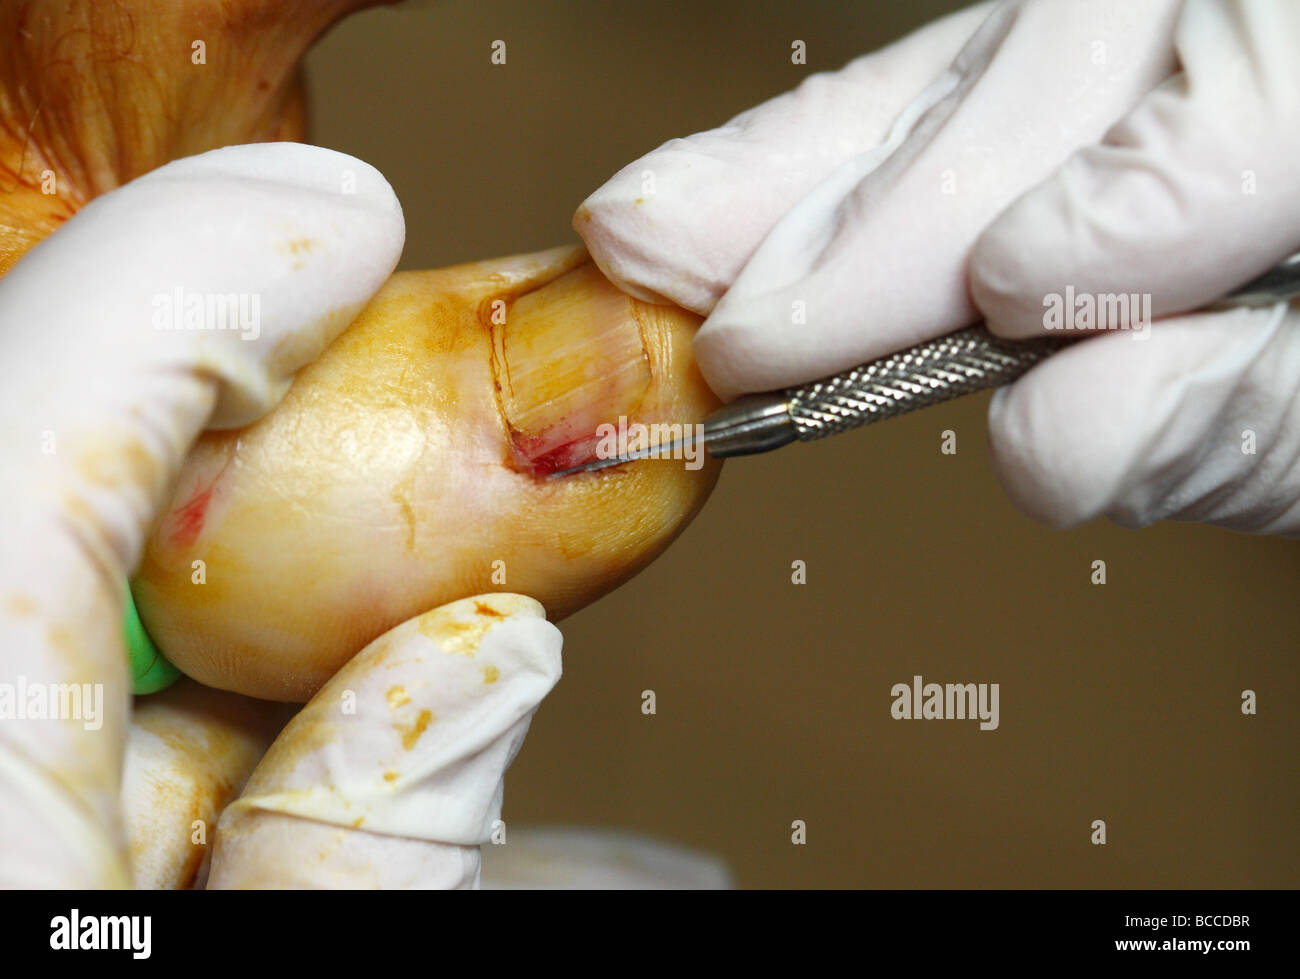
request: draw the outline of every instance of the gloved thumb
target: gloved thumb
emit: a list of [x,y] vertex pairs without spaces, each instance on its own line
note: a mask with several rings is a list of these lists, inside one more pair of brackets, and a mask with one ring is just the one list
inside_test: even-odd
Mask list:
[[536,601],[516,594],[494,593],[456,601],[401,624],[371,643],[333,677],[286,727],[250,778],[241,797],[227,808],[218,825],[209,886],[215,888],[345,887],[418,888],[477,887],[479,879],[479,848],[500,826],[504,774],[521,745],[536,707],[561,677],[561,636]]

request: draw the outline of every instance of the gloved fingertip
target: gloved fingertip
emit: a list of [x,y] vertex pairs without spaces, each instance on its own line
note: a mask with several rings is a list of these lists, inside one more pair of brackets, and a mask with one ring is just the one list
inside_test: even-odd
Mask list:
[[358,158],[328,148],[295,142],[269,142],[228,146],[173,161],[147,175],[150,182],[167,179],[214,176],[239,178],[281,184],[288,188],[316,191],[329,195],[339,195],[352,203],[401,215],[401,208],[394,190],[379,170]]
[[744,393],[767,390],[777,385],[767,383],[773,364],[766,356],[762,337],[733,319],[721,320],[711,318],[706,320],[694,337],[693,347],[696,361],[706,382],[716,395],[726,403]]
[[1041,388],[1032,390],[1015,385],[996,390],[989,407],[989,446],[994,472],[1012,504],[1028,516],[1054,529],[1069,529],[1091,520],[1102,513],[1103,501],[1098,491],[1098,475],[1107,468],[1082,446],[1078,452],[1067,447],[1075,443],[1075,430],[1058,409],[1059,405],[1044,397]]
[[[416,617],[390,631],[388,643],[378,640],[352,660],[340,673],[349,675],[369,673],[398,655],[411,663],[434,658],[429,667],[435,672],[442,667],[437,653],[474,656],[481,647],[495,649],[499,654],[497,669],[490,685],[515,676],[527,676],[542,680],[547,690],[559,680],[562,671],[560,653],[562,638],[557,627],[547,620],[545,610],[534,598],[514,593],[498,592],[478,595],[446,604]],[[536,697],[539,703],[544,692]]]
[[503,777],[523,741],[534,711],[560,678],[562,637],[535,599],[512,593],[486,593],[449,603],[407,621],[374,640],[330,680],[288,724],[251,777],[240,800],[227,810],[221,822],[229,831],[258,812],[273,811],[365,832],[467,846],[487,840],[501,807]]
[[634,243],[626,240],[612,229],[622,222],[607,212],[616,208],[602,208],[597,204],[597,210],[592,209],[589,198],[574,214],[572,226],[582,239],[592,259],[604,276],[625,293],[643,302],[665,304],[674,301],[643,284],[646,268],[653,265],[653,259],[636,251]]
[[1019,201],[996,219],[976,240],[969,260],[969,284],[972,301],[982,315],[989,330],[1000,337],[1021,338],[1041,335],[1044,330],[1043,310],[1044,274],[1051,275],[1042,265],[1043,257],[1061,249],[1061,244],[1052,240],[1055,233],[1048,217],[1034,222],[1024,218]]
[[658,151],[619,172],[584,201],[574,214],[572,224],[599,268],[620,289],[637,299],[656,304],[673,303],[704,316],[709,313],[739,269],[741,258],[717,254],[720,248],[699,228],[700,218],[684,207],[683,196],[641,187],[646,174],[661,173],[665,183],[682,165],[679,152]]

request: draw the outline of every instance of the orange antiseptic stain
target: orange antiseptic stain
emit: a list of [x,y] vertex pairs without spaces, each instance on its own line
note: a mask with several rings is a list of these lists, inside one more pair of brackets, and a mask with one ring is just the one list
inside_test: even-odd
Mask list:
[[481,601],[475,600],[475,610],[477,614],[492,617],[505,618],[504,614]]
[[10,614],[16,617],[26,617],[35,613],[37,606],[33,599],[25,595],[15,593],[7,597],[5,604],[5,610]]
[[497,682],[500,676],[500,671],[495,665],[489,665],[484,668],[484,683],[489,684]]
[[388,690],[386,694],[386,699],[391,709],[395,709],[410,702],[410,698],[402,685],[395,685]]
[[433,640],[444,653],[473,657],[484,634],[490,627],[488,623],[476,618],[470,621],[460,621],[450,618],[440,611],[423,616],[416,621],[419,631]]
[[170,536],[173,543],[180,547],[188,547],[194,543],[202,529],[205,516],[215,488],[215,482],[176,510],[172,516],[172,530]]
[[402,735],[403,748],[408,751],[412,749],[432,721],[432,715],[429,709],[422,709],[413,723],[407,726],[395,725]]
[[291,238],[280,247],[289,254],[296,255],[311,252],[314,248],[316,244],[312,239],[305,237]]

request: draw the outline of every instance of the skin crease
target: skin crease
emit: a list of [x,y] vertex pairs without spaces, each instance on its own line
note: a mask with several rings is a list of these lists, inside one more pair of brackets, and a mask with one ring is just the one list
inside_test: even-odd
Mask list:
[[[516,591],[538,599],[555,622],[622,583],[651,561],[694,516],[715,482],[721,464],[710,460],[693,472],[680,461],[650,460],[553,481],[531,471],[524,455],[532,435],[511,430],[497,385],[508,381],[490,311],[493,300],[511,302],[590,262],[582,248],[559,250],[426,272],[398,273],[318,361],[302,371],[282,404],[264,419],[242,431],[207,433],[194,448],[132,584],[144,624],[171,661],[200,683],[272,700],[305,701],[364,644],[413,615],[461,597],[489,591]],[[601,404],[583,406],[576,428],[591,431],[602,421],[695,423],[717,404],[694,365],[689,342],[701,319],[675,307],[647,305],[614,293],[636,315],[648,369],[648,383],[621,363],[607,365],[627,390],[600,391]],[[601,374],[600,351],[580,346],[570,355],[591,358]],[[195,584],[195,561],[203,561],[203,584]],[[602,276],[594,288],[615,292]],[[568,413],[555,424],[574,427]]]

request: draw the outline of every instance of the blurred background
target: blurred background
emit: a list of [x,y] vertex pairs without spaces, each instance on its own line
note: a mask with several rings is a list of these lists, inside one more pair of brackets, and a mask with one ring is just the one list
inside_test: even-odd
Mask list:
[[[1131,532],[1101,522],[1064,533],[1035,525],[1004,500],[987,460],[984,395],[823,442],[729,463],[701,516],[657,563],[621,589],[565,622],[565,678],[540,710],[506,784],[508,824],[578,824],[630,830],[720,855],[741,887],[1293,887],[1300,885],[1297,640],[1300,544],[1178,524]],[[883,44],[959,5],[935,0],[869,4],[854,0],[655,2],[420,1],[362,13],[338,25],[307,58],[314,142],[360,156],[385,172],[402,200],[409,230],[403,268],[434,267],[576,242],[569,218],[583,198],[623,165],[669,138],[718,125],[748,107]],[[1000,683],[1000,727],[892,719],[890,687],[918,675],[937,682]],[[1258,692],[1258,716],[1241,715],[1242,690]],[[790,64],[792,40],[807,42],[807,66]],[[1107,845],[1091,845],[1092,821],[1106,820]],[[507,65],[490,64],[491,43],[507,42]],[[1106,561],[1108,583],[1090,584],[1092,561]],[[957,432],[957,454],[940,454],[943,430]],[[807,584],[791,584],[793,561],[806,561]],[[655,691],[657,714],[642,714],[642,691]],[[794,820],[806,823],[806,844],[791,843]]]

